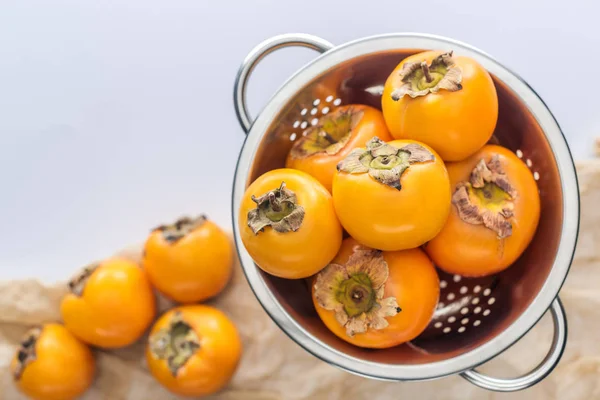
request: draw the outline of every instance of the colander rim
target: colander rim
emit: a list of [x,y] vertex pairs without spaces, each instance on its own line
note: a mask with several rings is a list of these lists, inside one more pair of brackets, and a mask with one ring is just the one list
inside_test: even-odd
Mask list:
[[[564,134],[554,116],[535,90],[518,75],[481,50],[460,41],[437,35],[410,32],[376,35],[357,39],[335,47],[311,61],[289,78],[271,98],[252,125],[243,145],[236,168],[233,187],[232,208],[234,237],[241,265],[251,288],[261,305],[277,325],[293,340],[310,353],[322,360],[354,374],[380,380],[428,380],[459,373],[476,367],[493,358],[511,346],[527,333],[545,313],[558,294],[565,280],[572,262],[578,237],[580,205],[577,176],[574,162]],[[563,195],[563,222],[558,251],[549,276],[532,302],[513,323],[491,340],[461,355],[444,360],[430,363],[410,365],[397,365],[368,361],[347,355],[322,342],[307,331],[282,307],[268,287],[241,241],[237,214],[246,185],[249,170],[262,136],[283,104],[287,104],[293,95],[327,70],[350,59],[380,52],[397,50],[403,48],[414,48],[452,50],[473,57],[515,92],[527,106],[542,128],[554,155],[559,173]]]

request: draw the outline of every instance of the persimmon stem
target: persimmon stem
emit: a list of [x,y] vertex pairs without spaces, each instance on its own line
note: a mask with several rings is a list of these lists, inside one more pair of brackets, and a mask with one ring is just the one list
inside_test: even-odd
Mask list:
[[424,74],[427,83],[431,83],[433,81],[433,77],[431,76],[429,68],[426,62],[424,61],[422,62],[421,63],[421,68]]
[[268,197],[271,208],[273,211],[278,212],[282,211],[282,209],[281,205],[277,199],[275,193],[272,191],[268,193]]
[[320,132],[320,136],[324,138],[331,144],[335,144],[337,141],[329,134],[325,131],[324,130]]

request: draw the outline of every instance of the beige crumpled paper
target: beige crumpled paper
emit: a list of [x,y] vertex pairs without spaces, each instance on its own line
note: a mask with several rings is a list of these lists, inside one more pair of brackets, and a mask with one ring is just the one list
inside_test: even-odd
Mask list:
[[[211,303],[224,311],[235,321],[243,338],[244,354],[237,373],[227,389],[210,398],[223,400],[326,399],[433,399],[440,400],[461,399],[493,400],[500,399],[588,400],[600,398],[600,342],[597,338],[600,327],[600,245],[600,169],[600,161],[591,161],[578,164],[581,194],[582,217],[578,250],[569,276],[561,294],[568,316],[569,338],[566,351],[559,365],[549,377],[535,387],[516,393],[493,393],[477,388],[457,376],[424,382],[388,383],[357,377],[328,365],[304,351],[276,327],[257,302],[238,266],[227,290]],[[46,321],[60,321],[59,302],[66,287],[47,287],[35,280],[0,283],[0,399],[13,400],[25,399],[14,388],[8,367],[17,342],[29,326]],[[129,400],[177,399],[152,380],[145,366],[142,350],[143,340],[135,346],[114,352],[97,351],[98,376],[91,390],[84,396],[84,400]],[[508,351],[482,367],[481,371],[500,377],[508,377],[527,372],[541,360],[548,350],[552,334],[551,318],[547,314],[534,329]],[[133,258],[139,258],[140,247],[134,247],[123,252]],[[170,305],[161,298],[160,306],[163,311]]]

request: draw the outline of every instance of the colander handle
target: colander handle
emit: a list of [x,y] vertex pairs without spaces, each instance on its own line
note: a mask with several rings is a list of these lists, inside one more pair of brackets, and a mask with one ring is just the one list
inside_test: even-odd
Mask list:
[[256,66],[265,56],[281,48],[298,46],[310,48],[323,53],[334,47],[332,43],[316,36],[305,34],[283,34],[271,38],[264,41],[255,47],[244,59],[236,77],[234,89],[234,104],[237,117],[245,133],[248,133],[253,121],[248,112],[246,93],[248,79]]
[[461,376],[473,384],[485,389],[501,392],[509,392],[521,390],[528,388],[536,384],[545,378],[554,368],[558,363],[562,355],[565,348],[567,336],[567,324],[565,312],[560,299],[557,297],[553,302],[550,309],[552,314],[554,326],[554,335],[550,351],[541,363],[531,372],[521,377],[510,379],[503,379],[486,376],[475,370],[470,370],[462,373]]

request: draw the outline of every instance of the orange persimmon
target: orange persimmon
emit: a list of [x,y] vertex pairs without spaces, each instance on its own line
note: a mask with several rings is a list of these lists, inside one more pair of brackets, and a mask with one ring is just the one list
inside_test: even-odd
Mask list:
[[344,240],[340,251],[333,261],[315,277],[312,289],[314,305],[322,321],[335,335],[348,342],[357,346],[369,348],[385,348],[392,347],[416,338],[428,325],[433,314],[439,298],[439,279],[433,264],[421,249],[414,249],[389,252],[374,250],[359,244],[352,237]]
[[71,400],[80,396],[91,386],[95,372],[95,360],[89,347],[77,339],[62,324],[50,323],[39,327],[33,328],[27,332],[11,362],[11,371],[14,380],[19,390],[31,398],[38,400]]
[[520,256],[530,243],[536,231],[540,215],[540,199],[538,189],[533,175],[524,162],[508,149],[495,145],[488,145],[468,159],[447,166],[453,190],[452,206],[451,213],[444,227],[438,235],[426,245],[425,249],[436,265],[450,273],[466,276],[482,276],[496,273],[510,266]]
[[146,351],[146,358],[149,370],[155,379],[168,390],[176,394],[186,396],[203,396],[212,394],[223,388],[229,381],[237,368],[242,350],[242,344],[236,327],[224,313],[212,307],[203,305],[188,305],[169,310],[158,319],[151,330]]
[[61,314],[66,327],[79,339],[89,344],[102,348],[115,348],[127,346],[139,339],[151,323],[156,313],[154,293],[146,274],[135,262],[124,258],[115,257],[87,267],[69,282],[70,292],[63,299],[61,305]]
[[338,163],[348,155],[352,149],[365,146],[368,140],[375,136],[385,141],[392,140],[381,111],[367,105],[345,105],[320,118],[318,125],[307,128],[295,142],[287,157],[286,167],[304,171],[316,178],[327,190],[331,191],[332,180]]
[[397,66],[386,81],[382,97],[383,114],[391,134],[397,139],[413,139],[429,145],[446,161],[458,161],[467,158],[486,144],[491,137],[495,128],[498,116],[498,98],[492,78],[485,68],[472,58],[434,51],[428,51],[409,56]]
[[203,301],[215,296],[223,290],[231,276],[233,264],[233,248],[229,237],[221,228],[203,216],[194,219],[188,218],[183,218],[170,225],[163,225],[153,230],[146,242],[142,264],[153,286],[164,295],[180,303],[193,303]]
[[434,237],[442,228],[450,211],[451,197],[449,178],[442,159],[429,147],[415,141],[406,140],[384,143],[375,137],[367,145],[367,149],[356,149],[338,165],[338,171],[334,177],[333,186],[333,197],[336,213],[342,225],[351,236],[364,245],[381,250],[401,250],[418,247]]
[[341,246],[342,236],[342,228],[336,216],[331,195],[316,179],[304,172],[292,169],[278,169],[267,172],[255,180],[248,188],[243,197],[238,217],[242,242],[257,265],[267,273],[283,278],[296,279],[309,277],[327,265],[333,258]]

